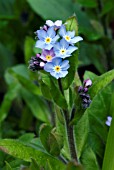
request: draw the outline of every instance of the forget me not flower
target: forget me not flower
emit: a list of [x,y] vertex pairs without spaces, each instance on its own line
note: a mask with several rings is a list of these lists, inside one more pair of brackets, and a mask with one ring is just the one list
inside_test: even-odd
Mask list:
[[50,27],[50,29],[49,27],[47,31],[46,31],[42,29],[43,30],[37,30],[36,33],[39,40],[38,39],[35,46],[39,48],[44,49],[50,50],[54,45],[55,43],[59,38],[58,34],[57,36],[55,30],[54,31],[54,27]]
[[79,36],[75,36],[75,31],[66,31],[66,29],[64,25],[62,25],[59,31],[60,36],[62,36],[68,43],[73,45],[73,44],[78,42],[82,40],[83,40],[83,38]]
[[67,69],[70,67],[69,62],[70,61],[66,60],[62,61],[62,58],[57,57],[59,58],[55,58],[51,61],[53,62],[47,62],[44,67],[44,70],[48,72],[54,77],[57,79],[60,78],[65,77],[68,73]]
[[42,52],[41,56],[39,57],[43,60],[49,62],[51,62],[53,58],[55,55],[53,48],[51,50],[47,50],[43,49]]
[[60,42],[57,42],[54,47],[54,51],[57,58],[58,57],[65,58],[71,56],[71,53],[78,49],[77,47],[73,46],[69,46],[69,44],[66,40],[65,42],[65,39],[61,39],[63,40],[60,40]]

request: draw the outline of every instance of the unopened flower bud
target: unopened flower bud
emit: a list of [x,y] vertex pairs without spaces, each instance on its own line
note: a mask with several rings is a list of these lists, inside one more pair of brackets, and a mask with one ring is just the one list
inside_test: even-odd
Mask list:
[[83,89],[84,94],[85,93],[88,92],[88,88],[86,87],[84,88]]
[[78,94],[79,93],[83,91],[83,87],[81,86],[79,86],[78,90]]
[[90,87],[92,85],[92,81],[90,79],[86,79],[85,81],[84,79],[84,87]]

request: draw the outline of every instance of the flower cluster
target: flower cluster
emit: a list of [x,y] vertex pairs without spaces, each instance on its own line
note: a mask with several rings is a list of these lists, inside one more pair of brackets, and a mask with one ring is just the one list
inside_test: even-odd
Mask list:
[[83,84],[83,88],[81,85],[78,89],[78,92],[82,100],[82,106],[85,110],[88,106],[89,108],[90,102],[91,104],[90,96],[88,93],[87,95],[88,89],[92,84],[92,81],[89,79],[85,80],[84,80]]
[[56,79],[64,77],[68,74],[68,71],[67,71],[70,66],[69,64],[69,60],[63,60],[66,58],[71,56],[74,51],[78,49],[78,48],[74,46],[74,44],[84,39],[81,38],[83,37],[77,36],[75,36],[75,31],[67,31],[65,25],[61,23],[63,22],[59,20],[55,21],[57,22],[52,22],[51,20],[47,20],[45,25],[38,30],[36,32],[37,41],[36,42],[35,47],[40,48],[42,51],[42,53],[37,55],[36,57],[31,59],[29,63],[29,68],[33,70],[33,71],[43,69],[47,72],[49,72],[52,76],[56,78]]

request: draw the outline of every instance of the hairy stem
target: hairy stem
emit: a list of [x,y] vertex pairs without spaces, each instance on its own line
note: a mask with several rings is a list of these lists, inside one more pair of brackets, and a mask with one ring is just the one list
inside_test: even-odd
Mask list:
[[[63,110],[63,114],[65,122],[67,134],[69,147],[70,153],[72,160],[74,160],[78,165],[78,160],[77,156],[75,143],[74,134],[74,130],[73,125],[70,125],[70,118],[68,110],[64,109]],[[62,94],[64,95],[64,93],[61,82],[61,79],[58,79],[59,88]]]

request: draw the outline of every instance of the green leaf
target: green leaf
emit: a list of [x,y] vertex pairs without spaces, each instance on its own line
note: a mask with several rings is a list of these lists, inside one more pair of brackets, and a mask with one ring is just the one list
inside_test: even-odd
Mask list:
[[23,87],[21,87],[20,94],[22,98],[23,98],[27,105],[31,110],[34,116],[40,120],[44,122],[50,123],[49,122],[49,117],[50,115],[48,107],[45,101],[40,97],[36,95],[34,95],[27,90]]
[[52,96],[51,95],[49,85],[48,87],[45,83],[44,84],[42,80],[40,83],[41,90],[44,97],[49,100],[52,100]]
[[25,145],[18,141],[10,139],[3,139],[5,140],[0,140],[0,149],[4,152],[17,158],[19,158],[25,161],[30,162],[31,162],[31,158],[33,158],[36,162],[37,160],[38,165],[40,166],[44,166],[47,162],[48,159],[50,163],[53,168],[53,169],[57,170],[59,169],[64,170],[65,166],[62,162],[46,153],[42,152],[38,150],[36,150],[33,148],[29,146]]
[[65,129],[65,124],[63,116],[60,109],[57,105],[55,105],[56,119],[56,129],[57,133],[61,135],[62,136],[63,136],[64,147],[62,148],[61,152],[63,156],[69,160],[70,160],[70,154],[68,144],[68,139]]
[[[67,0],[59,1],[61,0],[55,1],[51,0],[45,1],[47,0],[27,0],[27,1],[30,5],[33,10],[39,15],[40,15],[45,19],[55,19],[53,20],[60,19],[65,19],[67,17],[71,16],[73,12],[72,7],[73,6],[69,0],[65,1]],[[69,7],[70,4],[71,8],[70,10],[66,9]]]
[[63,146],[63,140],[62,136],[61,136],[55,132],[53,130],[50,126],[44,125],[43,125],[40,132],[40,138],[43,145],[47,151],[48,152],[52,155],[57,156],[61,155],[60,154],[60,152]]
[[[21,66],[17,65],[19,66],[16,66],[8,70],[8,75],[9,73],[11,77],[12,75],[12,77],[17,79],[17,82],[18,80],[20,84],[25,88],[32,93],[36,95],[40,95],[41,97],[42,94],[39,86],[35,85],[35,83],[31,82],[30,78],[29,77],[29,73],[28,75],[27,69],[24,65],[19,65]],[[20,71],[21,69],[20,73],[17,73],[17,67]],[[25,75],[26,73],[26,79],[23,75],[23,71]],[[25,67],[25,70],[22,69],[22,66],[23,66],[23,69]]]
[[99,170],[98,162],[97,161],[96,157],[94,153],[90,147],[87,147],[84,151],[82,155],[82,159],[81,157],[82,163],[85,169],[90,170]]
[[[78,51],[76,50],[77,51],[73,53],[73,54],[69,59],[70,68],[68,70],[68,75],[64,78],[62,80],[62,84],[64,89],[68,89],[72,82],[73,82],[75,74],[78,64]],[[78,34],[78,25],[77,20],[75,16],[73,16],[71,17],[67,20],[66,21],[67,25],[66,23],[66,29],[69,31],[73,31],[74,29],[76,37]]]
[[84,80],[89,79],[93,80],[92,81],[92,84],[98,76],[94,73],[90,71],[85,71],[84,76]]
[[114,70],[111,70],[107,72],[98,77],[91,87],[90,86],[89,93],[91,96],[92,99],[96,94],[110,83],[114,78]]
[[30,170],[40,170],[40,168],[37,163],[36,160],[32,159],[31,165],[30,166]]
[[111,112],[112,116],[112,119],[111,124],[108,135],[106,146],[104,157],[102,170],[113,170],[114,168],[114,154],[113,150],[114,146],[114,91],[112,95],[112,99],[110,111],[109,115]]
[[77,2],[86,7],[88,7],[92,8],[97,7],[97,1],[95,0],[77,0]]
[[16,17],[14,14],[14,4],[15,0],[4,0],[6,1],[2,0],[0,2],[0,19],[15,19]]
[[111,98],[112,90],[110,86],[108,86],[98,93],[93,99],[91,105],[90,103],[90,107],[86,109],[86,110],[80,119],[77,123],[75,122],[76,125],[74,126],[75,128],[76,142],[77,146],[77,150],[78,158],[80,158],[81,160],[82,153],[85,148],[87,144],[91,147],[95,154],[99,156],[102,160],[103,159],[104,149],[107,137],[108,130],[105,124],[106,118],[109,113],[110,107]]
[[114,5],[113,2],[114,4],[113,0],[109,0],[107,1],[105,0],[101,14],[101,16],[102,16],[108,13],[113,9],[114,9]]
[[35,42],[33,38],[27,36],[25,40],[24,47],[24,51],[25,61],[28,66],[28,62],[33,55],[34,57],[33,48],[35,44]]
[[36,134],[31,133],[27,133],[19,137],[19,140],[24,143],[26,144],[31,142],[35,135]]
[[4,122],[4,120],[7,116],[11,106],[12,102],[17,96],[20,89],[20,85],[18,83],[18,85],[14,83],[13,83],[11,84],[10,84],[9,88],[5,95],[4,94],[4,98],[1,104],[0,109],[0,124],[3,120]]
[[5,161],[6,165],[6,170],[12,170],[11,166],[10,165],[7,161]]
[[45,166],[45,170],[49,169],[47,170],[53,170],[53,167],[51,166],[49,161],[47,161],[47,164]]
[[[7,68],[13,65],[14,63],[14,58],[12,52],[1,43],[0,44],[0,56],[1,62],[0,66],[1,64],[0,69],[0,77],[2,75],[3,77],[3,74],[6,68]],[[1,4],[1,0],[0,2]]]
[[[79,55],[79,59],[81,62],[81,66],[83,66],[93,64],[100,73],[104,73],[106,69],[107,68],[105,68],[107,64],[106,55],[104,50],[102,46],[97,44],[98,45],[82,42],[81,41]],[[102,66],[101,64],[102,62]]]
[[60,90],[59,89],[56,84],[58,84],[57,80],[55,81],[54,82],[52,78],[51,81],[51,85],[50,89],[51,87],[50,91],[53,99],[56,104],[60,107],[64,109],[67,109],[68,105],[67,107],[67,103],[64,96],[62,95]]

